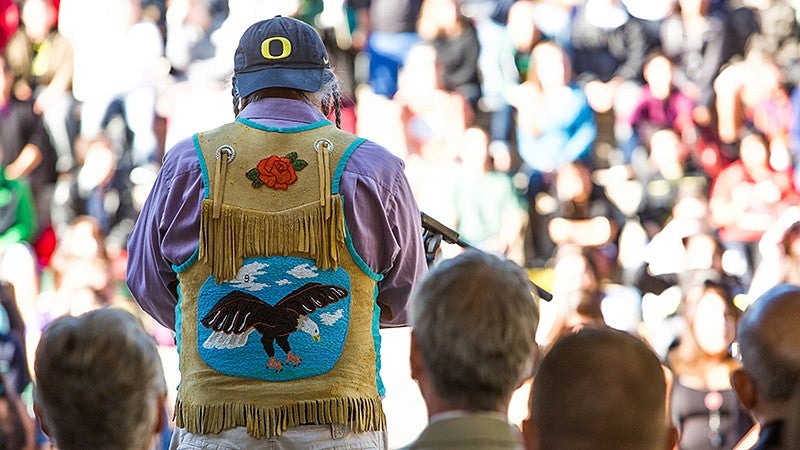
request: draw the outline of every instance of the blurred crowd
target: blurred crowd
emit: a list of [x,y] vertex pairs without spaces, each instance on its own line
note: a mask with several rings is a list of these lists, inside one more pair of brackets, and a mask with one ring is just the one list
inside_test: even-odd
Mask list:
[[[161,345],[172,346],[172,335],[139,312],[124,284],[126,240],[166,151],[179,139],[233,119],[229,79],[238,38],[252,22],[279,14],[294,16],[316,27],[326,44],[343,92],[342,128],[378,142],[402,158],[421,210],[457,231],[472,247],[503,254],[527,268],[531,277],[556,295],[554,301],[543,306],[537,341],[546,347],[559,336],[595,322],[643,336],[677,377],[672,401],[675,422],[681,424],[682,448],[730,448],[753,424],[737,405],[727,378],[735,363],[729,352],[739,315],[753,299],[779,282],[800,283],[800,8],[790,0],[145,0],[0,0],[0,301],[0,336],[5,383],[29,401],[32,355],[42,329],[55,318],[114,304],[138,314]],[[453,257],[462,247],[444,244],[440,257]]]

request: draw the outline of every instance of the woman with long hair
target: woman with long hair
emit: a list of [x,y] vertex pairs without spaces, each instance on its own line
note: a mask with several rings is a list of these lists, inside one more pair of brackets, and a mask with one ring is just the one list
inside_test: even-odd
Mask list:
[[730,374],[739,364],[731,355],[730,349],[735,337],[737,322],[742,312],[734,305],[732,295],[723,285],[710,279],[691,287],[687,290],[681,308],[685,328],[677,343],[667,355],[667,364],[675,374],[671,398],[671,406],[673,421],[680,431],[679,449],[684,450],[731,449],[751,427],[753,421],[739,405],[730,383]]

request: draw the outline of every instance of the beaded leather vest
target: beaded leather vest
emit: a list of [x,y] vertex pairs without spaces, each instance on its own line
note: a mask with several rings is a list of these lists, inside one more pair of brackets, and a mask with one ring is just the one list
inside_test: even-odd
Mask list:
[[379,335],[378,330],[377,282],[381,277],[370,269],[355,251],[346,228],[339,188],[342,169],[352,153],[363,141],[323,121],[294,128],[271,128],[243,119],[195,136],[194,141],[203,174],[204,189],[198,249],[189,261],[175,268],[180,283],[176,325],[181,375],[175,417],[177,425],[192,433],[213,434],[229,428],[244,427],[256,438],[277,436],[288,428],[306,424],[348,424],[356,431],[381,430],[386,426],[379,393],[383,389],[378,376]]

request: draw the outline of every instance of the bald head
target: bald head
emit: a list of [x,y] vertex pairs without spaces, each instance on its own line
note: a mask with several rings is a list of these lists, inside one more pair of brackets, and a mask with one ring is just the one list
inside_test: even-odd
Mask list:
[[666,386],[664,373],[656,356],[644,343],[629,334],[609,328],[587,328],[558,340],[542,361],[535,377],[531,394],[531,426],[535,429],[534,436],[527,435],[526,439],[536,440],[528,447],[544,450],[565,448],[595,450],[614,449],[618,450],[633,449],[641,450],[664,449],[667,441],[666,412]]
[[737,339],[742,359],[742,368],[751,378],[761,398],[768,402],[784,401],[790,398],[800,379],[800,286],[787,284],[779,284],[763,294],[749,307],[740,320],[737,335]]

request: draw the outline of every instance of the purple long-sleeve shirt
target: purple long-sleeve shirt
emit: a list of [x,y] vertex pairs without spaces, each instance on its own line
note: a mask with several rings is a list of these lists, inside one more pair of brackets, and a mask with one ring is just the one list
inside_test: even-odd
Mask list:
[[[377,300],[381,307],[381,324],[387,326],[406,325],[408,300],[413,286],[426,270],[419,211],[403,170],[403,162],[375,143],[366,141],[355,150],[345,166],[341,177],[340,192],[344,201],[345,220],[351,234],[354,248],[370,268],[384,277],[379,282]],[[200,166],[192,139],[187,137],[168,151],[149,197],[144,205],[128,243],[127,285],[139,305],[158,322],[171,329],[175,328],[175,307],[177,303],[177,277],[172,267],[186,262],[198,247],[201,204],[204,192]],[[277,98],[269,98],[249,104],[238,116],[272,127],[294,127],[326,119],[317,108],[300,101]]]

